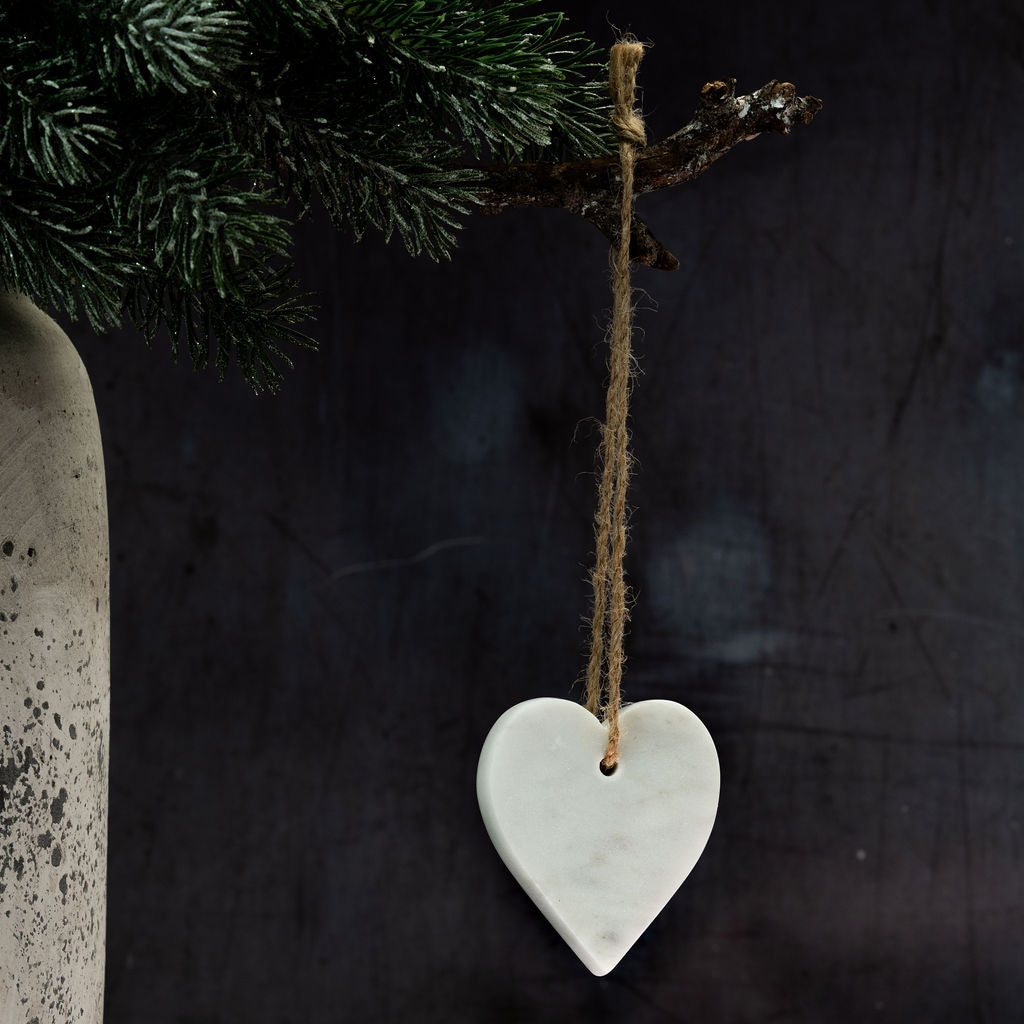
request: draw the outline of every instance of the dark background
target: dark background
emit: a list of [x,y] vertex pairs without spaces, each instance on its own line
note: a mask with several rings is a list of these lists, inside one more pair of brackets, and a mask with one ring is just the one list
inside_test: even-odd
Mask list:
[[781,77],[826,103],[812,126],[742,145],[697,182],[642,200],[640,211],[683,263],[676,274],[638,271],[641,376],[633,403],[636,509],[627,568],[638,596],[628,646],[627,699],[679,699],[703,717],[719,747],[723,782],[719,820],[701,862],[668,907],[610,977],[594,980],[522,894],[490,846],[475,805],[475,760],[490,724],[510,705],[537,695],[567,696],[584,660],[596,429],[603,407],[608,248],[593,228],[559,211],[530,211],[471,221],[453,263],[438,266],[373,238],[358,247],[319,218],[298,229],[303,283],[323,292],[319,355],[302,352],[279,397],[255,399],[239,377],[196,376],[129,332],[100,338],[72,329],[92,376],[106,445],[113,566],[113,704],[107,1024],[247,1024],[535,1022],[1013,1021],[1022,1015],[1024,654],[1024,228],[1021,197],[1024,22],[1017,0],[672,4],[635,3],[561,5],[602,45],[612,42],[609,22],[655,43],[640,69],[650,136],[658,140],[687,122],[704,81],[734,74],[744,92]]

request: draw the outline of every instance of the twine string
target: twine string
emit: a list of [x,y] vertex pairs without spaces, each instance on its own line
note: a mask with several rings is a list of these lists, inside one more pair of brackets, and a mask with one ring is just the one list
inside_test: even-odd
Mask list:
[[592,578],[594,595],[591,646],[587,669],[587,708],[607,724],[609,741],[600,765],[608,772],[618,763],[619,755],[623,640],[628,613],[624,568],[627,511],[626,498],[630,463],[627,422],[631,372],[632,292],[630,277],[630,241],[633,206],[633,180],[636,149],[647,144],[643,119],[634,108],[636,73],[643,54],[643,45],[631,39],[613,45],[610,56],[610,91],[613,102],[612,122],[620,141],[621,215],[619,238],[613,254],[613,306],[605,422],[602,426],[599,453],[603,463],[595,517],[596,555]]

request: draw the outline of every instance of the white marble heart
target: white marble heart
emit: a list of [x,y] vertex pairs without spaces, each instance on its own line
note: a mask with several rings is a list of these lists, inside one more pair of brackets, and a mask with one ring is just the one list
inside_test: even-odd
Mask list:
[[716,748],[704,724],[682,704],[652,699],[625,707],[621,713],[620,760],[613,774],[605,776],[598,765],[605,749],[608,729],[581,705],[563,699],[536,698],[512,707],[498,719],[485,740],[478,765],[477,794],[486,829],[504,863],[541,911],[593,974],[606,975],[653,921],[695,865],[708,840],[716,815],[721,782]]

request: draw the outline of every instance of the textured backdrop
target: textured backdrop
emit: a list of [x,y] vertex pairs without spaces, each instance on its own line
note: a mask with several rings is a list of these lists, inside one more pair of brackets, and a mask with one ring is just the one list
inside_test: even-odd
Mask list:
[[627,699],[678,699],[701,715],[717,741],[724,775],[719,820],[702,861],[648,933],[608,978],[592,979],[527,900],[492,850],[475,807],[474,766],[486,730],[507,706],[535,695],[570,696],[584,656],[596,417],[603,411],[607,246],[590,227],[561,212],[531,211],[472,221],[453,262],[439,267],[372,238],[358,247],[319,218],[299,227],[299,271],[323,296],[319,356],[302,352],[279,397],[255,399],[240,380],[195,376],[128,332],[97,338],[71,328],[93,378],[105,440],[110,503],[113,645],[107,1024],[521,1024],[707,1022],[1011,1021],[1024,1005],[1022,831],[1024,517],[1024,140],[1014,121],[1024,85],[1024,19],[1013,1],[875,0],[827,9],[817,1],[664,6],[563,4],[602,45],[614,23],[656,43],[640,69],[650,136],[660,139],[687,121],[704,81],[735,74],[743,92],[782,77],[826,102],[812,126],[743,145],[697,182],[641,201],[641,211],[683,264],[674,275],[638,272],[641,376],[633,404],[636,509],[627,568],[638,596],[628,648]]

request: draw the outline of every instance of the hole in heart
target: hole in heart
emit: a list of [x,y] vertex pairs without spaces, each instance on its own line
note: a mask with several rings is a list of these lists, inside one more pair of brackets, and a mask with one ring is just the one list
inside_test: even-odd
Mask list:
[[615,773],[618,767],[618,761],[606,766],[602,760],[599,764],[599,769],[603,775],[609,777]]

